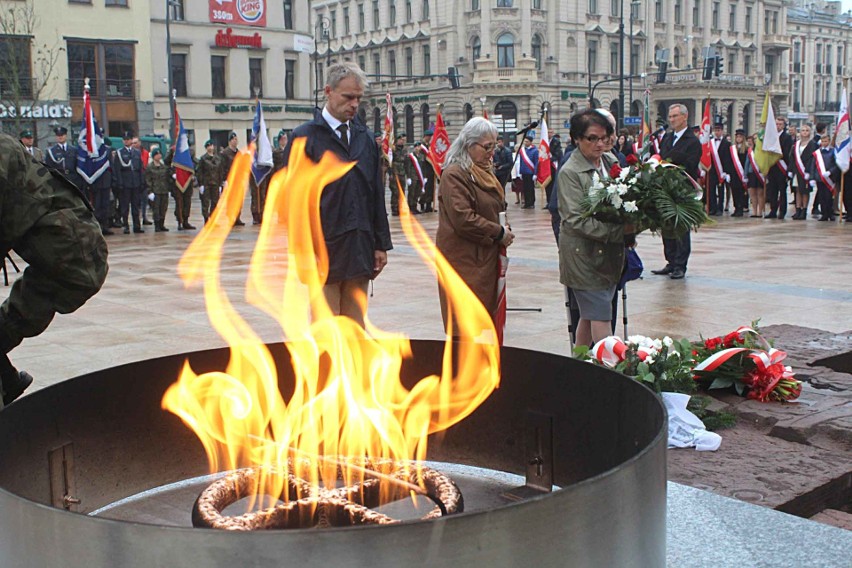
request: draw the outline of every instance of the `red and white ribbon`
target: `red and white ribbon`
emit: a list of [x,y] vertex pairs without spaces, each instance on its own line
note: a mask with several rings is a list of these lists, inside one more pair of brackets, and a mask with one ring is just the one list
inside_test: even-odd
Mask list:
[[751,165],[752,169],[760,183],[765,185],[766,181],[757,164],[754,154],[753,149],[749,147],[748,152],[748,158]]
[[528,156],[526,152],[526,148],[521,147],[520,151],[521,153],[521,157],[524,162],[532,171],[534,174],[536,171],[536,167]]
[[818,174],[824,184],[831,190],[833,195],[835,192],[835,182],[831,179],[830,174],[827,170],[820,150],[818,149],[813,154],[816,161]]
[[722,166],[717,146],[721,144],[721,140],[713,139],[710,145],[711,149],[711,153],[719,182],[724,182],[725,177],[725,173]]
[[731,145],[729,148],[736,173],[741,182],[745,186],[746,184],[746,178],[744,170],[735,146]]
[[412,151],[408,156],[412,162],[421,184],[421,188],[425,188],[426,183],[419,161]]
[[801,148],[801,141],[797,140],[795,145],[794,154],[796,166],[799,174],[803,179],[808,180],[809,178],[807,171],[803,162],[801,158],[801,154],[803,150]]

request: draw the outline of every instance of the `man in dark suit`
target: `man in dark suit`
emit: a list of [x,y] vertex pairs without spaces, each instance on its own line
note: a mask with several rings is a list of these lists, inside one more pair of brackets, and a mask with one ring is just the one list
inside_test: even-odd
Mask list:
[[327,185],[321,194],[320,219],[328,254],[329,268],[323,292],[333,314],[347,316],[364,326],[364,314],[359,300],[367,298],[368,282],[379,275],[387,262],[387,252],[392,246],[381,173],[379,152],[372,133],[356,115],[367,84],[366,75],[355,63],[345,62],[331,65],[326,72],[327,82],[323,90],[328,101],[322,110],[316,109],[314,119],[299,126],[292,132],[292,140],[285,150],[284,163],[288,163],[295,139],[305,139],[305,153],[316,163],[327,150],[345,162],[354,162],[354,166],[339,179]]
[[786,121],[780,117],[775,120],[779,133],[779,140],[782,151],[782,158],[771,167],[767,175],[766,190],[766,196],[770,206],[770,212],[765,218],[785,219],[787,211],[787,195],[789,162],[787,161],[792,155],[794,141],[786,129]]
[[711,143],[713,147],[711,151],[711,165],[707,174],[708,178],[707,182],[709,206],[709,216],[721,216],[725,205],[725,196],[726,184],[730,182],[730,172],[733,168],[730,152],[730,143],[724,138],[723,123],[715,123],[711,139]]
[[[699,177],[699,167],[702,151],[700,142],[688,125],[688,111],[684,104],[674,104],[669,107],[668,120],[671,130],[664,137],[661,143],[660,157],[682,167],[696,181]],[[662,269],[652,271],[653,274],[666,275],[675,280],[683,279],[686,273],[688,260],[691,250],[691,241],[690,234],[687,230],[680,238],[663,233],[664,254],[668,264]]]

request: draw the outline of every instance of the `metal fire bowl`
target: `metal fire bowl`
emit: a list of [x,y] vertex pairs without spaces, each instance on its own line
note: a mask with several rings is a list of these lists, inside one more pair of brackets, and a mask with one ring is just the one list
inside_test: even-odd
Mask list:
[[[229,352],[226,348],[153,359],[88,374],[30,394],[0,412],[0,566],[17,568],[168,567],[351,566],[388,567],[417,566],[559,567],[580,566],[661,567],[665,565],[666,424],[664,407],[650,390],[616,373],[562,356],[505,347],[501,387],[471,416],[430,442],[430,459],[510,472],[525,477],[529,485],[562,487],[552,492],[526,491],[534,495],[499,507],[427,521],[404,522],[397,525],[241,533],[203,529],[169,527],[92,517],[85,514],[138,492],[209,473],[206,458],[198,440],[179,419],[159,407],[163,392],[174,381],[187,357],[196,372],[225,369]],[[406,383],[440,370],[443,342],[412,341],[414,357],[402,367]],[[282,394],[289,396],[293,382],[283,344],[270,345],[279,365]]]

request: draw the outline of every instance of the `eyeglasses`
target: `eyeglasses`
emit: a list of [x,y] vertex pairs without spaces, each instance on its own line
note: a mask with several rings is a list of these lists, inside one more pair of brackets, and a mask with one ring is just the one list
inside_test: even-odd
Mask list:
[[484,145],[478,142],[474,142],[473,144],[481,147],[486,153],[490,153],[494,151],[496,146],[495,144],[490,143],[486,145]]
[[596,144],[601,142],[606,143],[610,141],[612,137],[608,136],[600,137],[592,135],[593,136],[581,136],[591,144]]

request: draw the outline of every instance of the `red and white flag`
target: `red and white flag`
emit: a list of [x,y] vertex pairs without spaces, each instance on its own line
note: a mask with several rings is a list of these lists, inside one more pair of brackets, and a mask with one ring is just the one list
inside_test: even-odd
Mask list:
[[392,152],[394,132],[393,125],[392,103],[390,94],[386,93],[386,102],[387,108],[381,143],[382,152],[387,158],[389,166],[392,162]]
[[438,179],[442,172],[442,167],[451,144],[445,127],[440,107],[437,114],[434,132],[431,140],[427,157],[433,168]]
[[706,172],[710,169],[712,161],[712,156],[713,152],[711,136],[711,109],[710,100],[708,99],[705,104],[704,113],[701,124],[701,128],[699,137],[702,147],[702,155],[700,161],[701,166]]
[[542,117],[541,124],[541,136],[539,144],[539,154],[537,168],[537,179],[542,186],[547,186],[550,182],[552,176],[551,165],[551,158],[549,142],[549,134],[546,121],[546,114]]

